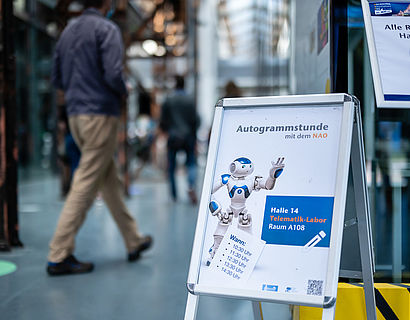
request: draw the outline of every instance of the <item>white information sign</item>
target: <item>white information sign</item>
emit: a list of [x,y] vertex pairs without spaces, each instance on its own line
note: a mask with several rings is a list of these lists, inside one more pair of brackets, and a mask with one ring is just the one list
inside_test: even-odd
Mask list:
[[348,171],[349,163],[353,110],[353,102],[345,102],[342,94],[333,95],[223,99],[223,106],[216,108],[215,117],[192,257],[188,285],[193,292],[226,296],[323,306],[330,302],[336,295]]
[[[231,221],[223,221],[209,212],[199,280],[200,284],[224,286],[232,285],[222,281],[207,264],[214,265],[212,257],[218,243],[217,237],[223,238],[222,244],[236,241],[236,250],[253,251],[253,246],[259,241],[265,241],[266,245],[255,268],[247,281],[241,281],[242,287],[257,290],[269,290],[282,293],[324,296],[324,286],[330,240],[342,114],[342,106],[327,107],[319,106],[310,106],[293,110],[288,107],[278,107],[273,111],[269,108],[256,108],[228,109],[224,112],[218,154],[213,185],[212,199],[218,202],[223,216],[233,211]],[[283,159],[283,171],[275,180],[275,185],[271,191],[263,186],[278,158]],[[218,267],[228,275],[236,270],[232,260]],[[252,220],[250,226],[242,226],[239,214],[245,210]],[[241,231],[246,238],[225,231],[227,227]],[[248,172],[242,173],[242,166],[252,166]],[[221,246],[216,252],[224,251],[230,252]],[[240,166],[234,171],[230,170],[233,165]]]
[[365,22],[373,75],[377,103],[378,107],[410,108],[410,101],[410,68],[410,1],[394,1],[394,2],[362,0]]
[[230,225],[222,241],[218,251],[210,264],[209,268],[205,269],[203,277],[208,277],[210,283],[217,285],[221,283],[228,283],[235,286],[242,283],[246,283],[249,277],[252,273],[256,264],[265,245],[265,241],[258,239],[247,233]]

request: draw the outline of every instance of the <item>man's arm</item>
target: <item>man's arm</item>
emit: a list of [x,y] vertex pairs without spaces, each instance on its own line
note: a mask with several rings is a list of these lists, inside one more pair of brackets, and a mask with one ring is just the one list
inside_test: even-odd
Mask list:
[[54,53],[53,62],[52,72],[51,79],[53,85],[57,88],[63,90],[63,87],[61,73],[61,61],[58,48],[58,45],[57,45]]
[[99,39],[100,49],[104,80],[108,86],[116,92],[119,96],[127,95],[127,91],[123,75],[123,45],[119,28],[113,25],[107,25],[99,32]]

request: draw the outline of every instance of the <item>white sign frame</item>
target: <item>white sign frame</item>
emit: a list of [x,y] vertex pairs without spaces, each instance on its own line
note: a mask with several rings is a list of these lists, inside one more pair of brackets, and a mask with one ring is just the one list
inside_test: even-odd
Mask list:
[[[349,167],[354,115],[354,99],[348,94],[323,94],[321,95],[305,95],[293,96],[223,99],[216,105],[205,175],[195,235],[187,284],[188,289],[192,296],[188,299],[196,301],[197,297],[193,295],[208,295],[271,302],[302,305],[326,308],[333,308],[336,301],[344,220],[344,215]],[[251,106],[268,108],[283,107],[306,107],[310,106],[328,108],[334,106],[342,107],[342,117],[336,177],[336,187],[335,191],[328,262],[324,295],[319,297],[293,294],[289,295],[277,292],[274,299],[270,292],[229,288],[212,287],[198,284],[206,229],[207,218],[209,214],[208,206],[214,177],[218,148],[221,137],[221,131],[224,109],[242,108]],[[197,311],[187,310],[189,314]]]
[[[384,2],[379,0],[361,0],[362,7],[366,34],[371,65],[377,107],[382,108],[410,108],[410,101],[388,100],[387,102],[385,99],[385,93],[383,90],[379,60],[376,48],[374,32],[371,19],[370,4],[373,3]],[[410,1],[406,0],[396,0],[392,1],[387,1],[385,2],[409,3]],[[394,61],[394,57],[392,57],[391,61]],[[408,18],[409,22],[410,24],[410,18]]]

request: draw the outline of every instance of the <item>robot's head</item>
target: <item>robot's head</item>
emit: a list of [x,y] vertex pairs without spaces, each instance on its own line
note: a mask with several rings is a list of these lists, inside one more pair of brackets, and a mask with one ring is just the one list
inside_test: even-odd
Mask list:
[[247,158],[243,157],[234,160],[230,165],[230,171],[232,175],[233,176],[238,178],[241,177],[245,177],[251,174],[253,174],[252,173],[254,169],[252,161]]

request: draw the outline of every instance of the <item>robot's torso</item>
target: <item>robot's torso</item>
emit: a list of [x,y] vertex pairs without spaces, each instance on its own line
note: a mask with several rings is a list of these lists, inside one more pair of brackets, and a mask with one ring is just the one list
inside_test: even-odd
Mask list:
[[241,178],[237,178],[227,174],[221,176],[222,185],[225,185],[227,188],[228,194],[231,200],[231,208],[236,215],[245,208],[245,204],[247,199],[255,188],[255,176],[250,176]]

